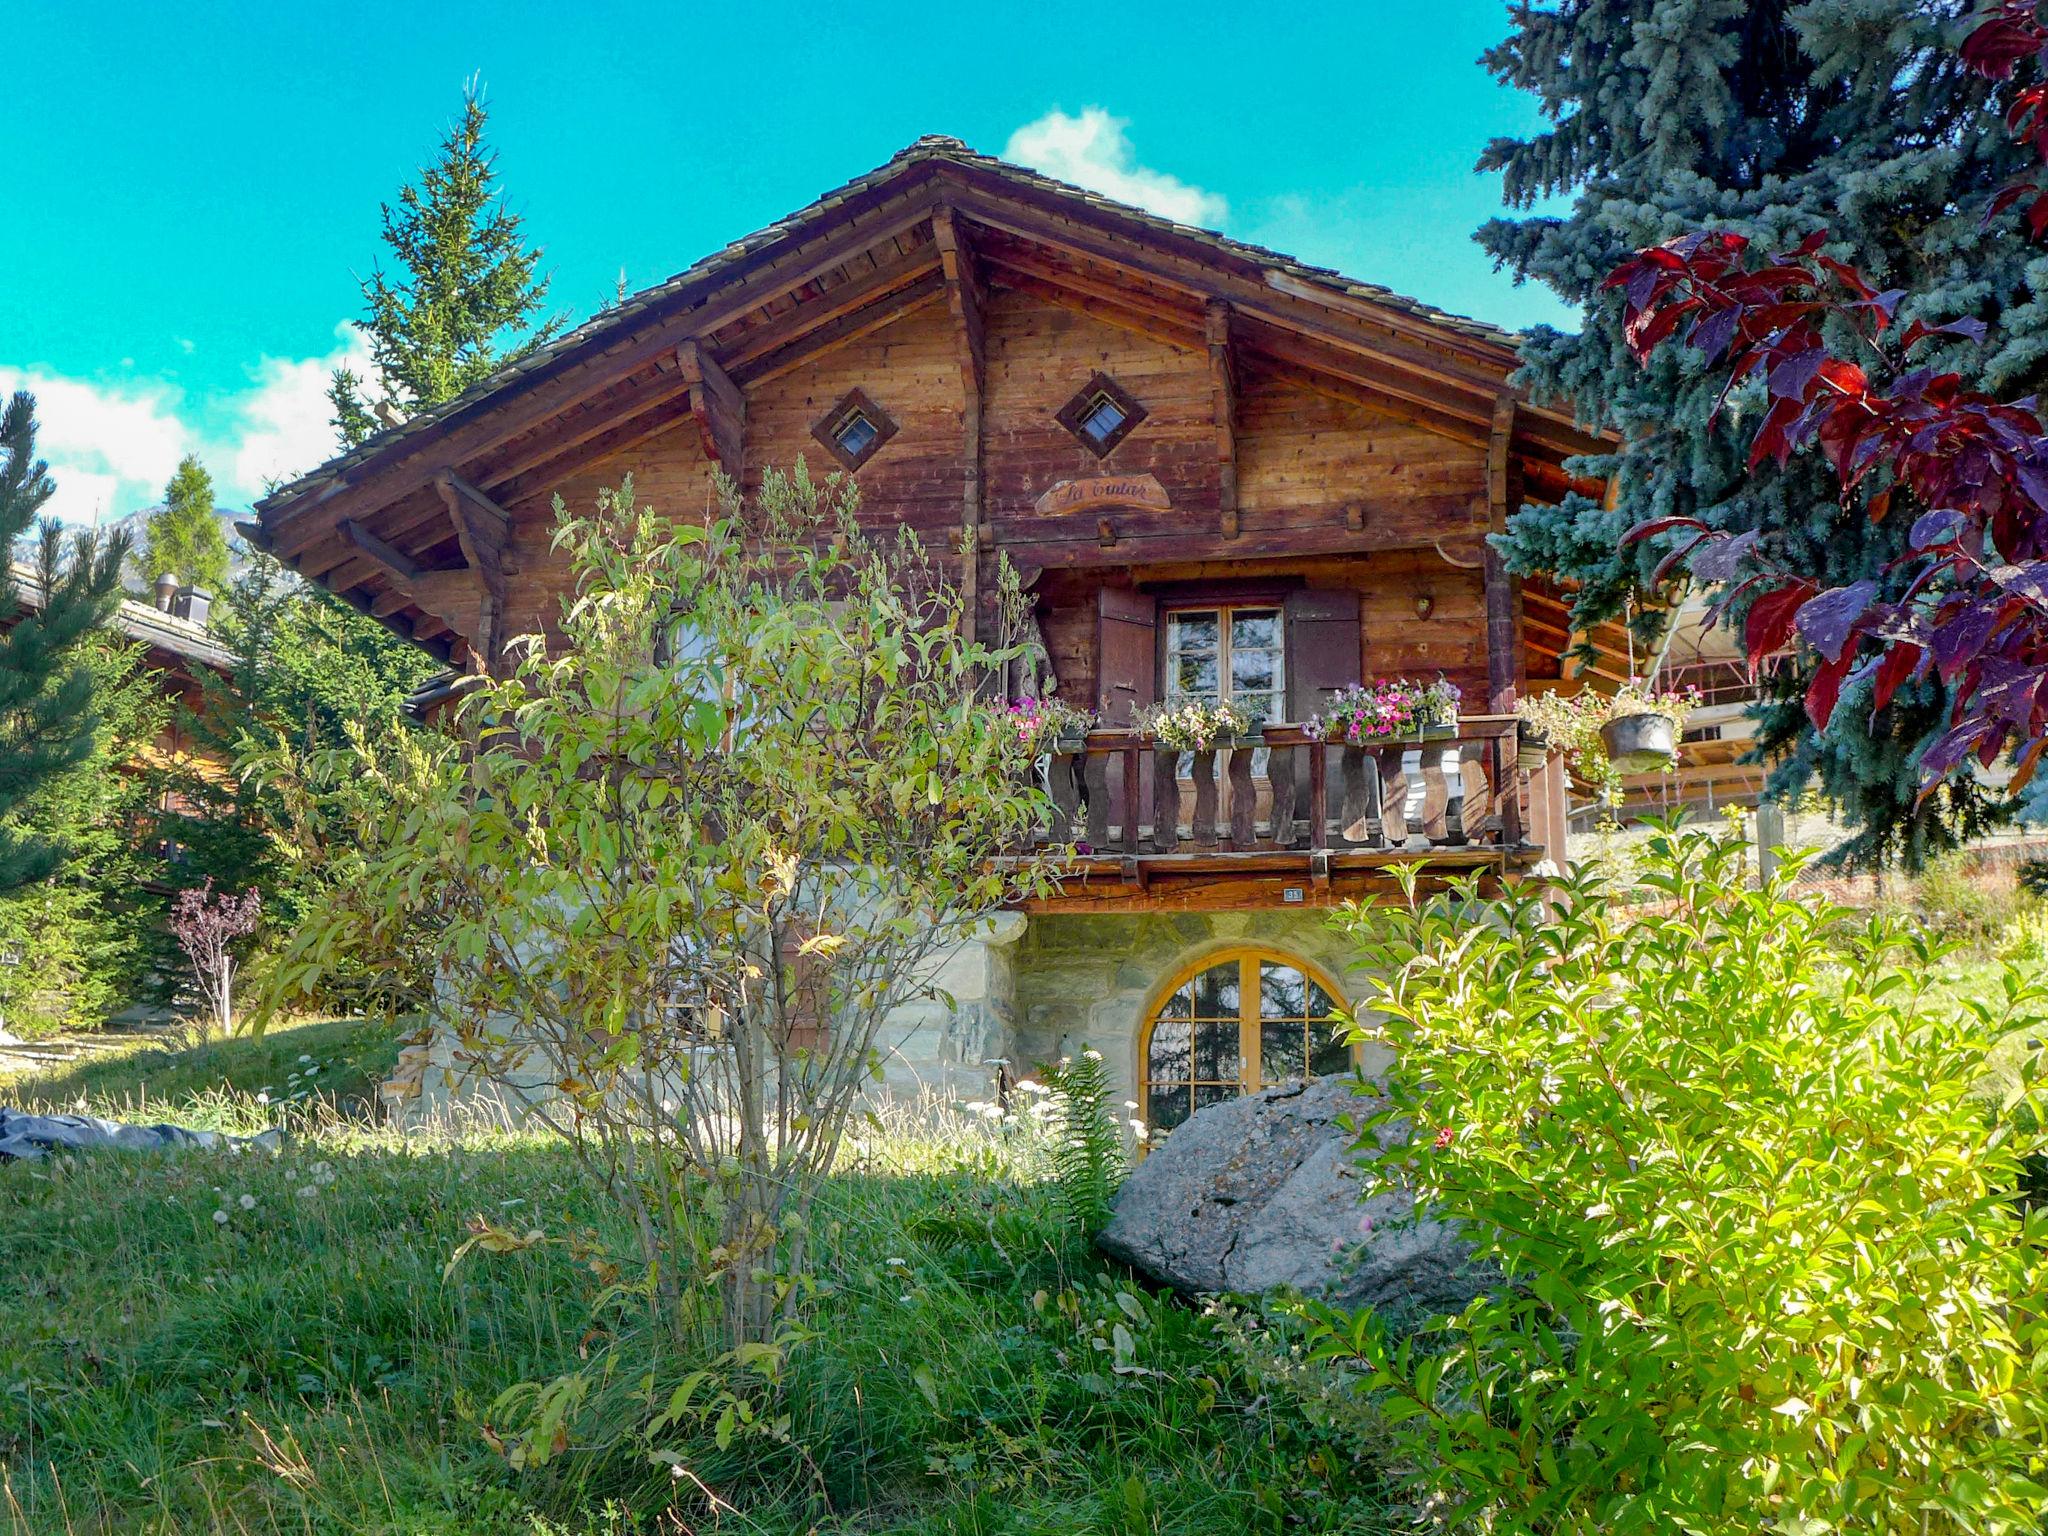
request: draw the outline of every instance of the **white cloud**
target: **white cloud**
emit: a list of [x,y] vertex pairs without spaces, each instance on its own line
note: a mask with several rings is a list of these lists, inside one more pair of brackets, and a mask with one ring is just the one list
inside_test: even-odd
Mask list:
[[26,388],[37,397],[38,453],[49,462],[58,491],[44,511],[75,523],[91,523],[97,515],[118,516],[151,499],[171,474],[192,436],[178,414],[179,394],[170,387],[146,383],[102,385],[54,375],[42,370],[0,367],[0,395]]
[[1220,228],[1229,214],[1226,198],[1139,163],[1127,132],[1128,120],[1117,118],[1100,106],[1090,106],[1076,116],[1056,109],[1014,131],[1001,157],[1182,223],[1209,228]]
[[222,505],[247,505],[263,495],[269,483],[312,469],[337,451],[326,392],[332,370],[345,364],[367,375],[370,359],[359,332],[345,322],[336,326],[336,346],[324,356],[305,358],[262,357],[250,371],[248,387],[199,403],[172,384],[150,381],[95,382],[58,375],[45,368],[0,366],[0,396],[25,387],[37,397],[38,451],[49,463],[58,490],[45,511],[75,525],[116,518],[154,504],[182,456],[196,453],[212,473]]
[[229,402],[232,415],[231,456],[221,462],[227,478],[247,500],[261,495],[269,483],[298,476],[332,456],[337,448],[327,390],[336,367],[348,366],[362,379],[375,374],[366,343],[354,326],[345,322],[337,327],[338,347],[325,357],[307,359],[263,358],[256,367],[254,388]]

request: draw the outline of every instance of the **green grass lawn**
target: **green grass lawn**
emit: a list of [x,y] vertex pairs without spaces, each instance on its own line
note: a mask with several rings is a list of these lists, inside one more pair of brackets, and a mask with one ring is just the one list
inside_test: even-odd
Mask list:
[[[1063,1227],[1030,1146],[963,1125],[879,1138],[830,1187],[818,1225],[819,1284],[786,1385],[794,1451],[743,1439],[722,1453],[703,1429],[668,1436],[687,1478],[616,1447],[638,1372],[651,1370],[661,1393],[701,1360],[659,1356],[626,1309],[590,1316],[596,1282],[568,1237],[626,1250],[620,1226],[560,1147],[526,1136],[403,1137],[328,1112],[304,1114],[284,1154],[119,1155],[0,1167],[0,1534],[380,1532],[403,1536],[660,1531],[911,1533],[1372,1531],[1390,1519],[1360,1443],[1287,1388],[1284,1363],[1254,1369],[1229,1341],[1235,1327],[1141,1286]],[[145,1052],[0,1086],[0,1096],[252,1130],[310,1081],[345,1106],[362,1100],[397,1048],[377,1026],[315,1024],[186,1052]],[[599,1389],[561,1457],[518,1472],[488,1443],[487,1409],[505,1386],[569,1371],[611,1343],[630,1369]],[[551,1238],[528,1253],[472,1256],[443,1273],[473,1214]],[[710,1510],[700,1484],[733,1508]]]

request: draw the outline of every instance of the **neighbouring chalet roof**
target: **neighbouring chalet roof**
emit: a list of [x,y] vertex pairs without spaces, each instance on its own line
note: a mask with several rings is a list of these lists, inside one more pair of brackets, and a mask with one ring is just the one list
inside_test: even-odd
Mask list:
[[1564,462],[1605,445],[1562,413],[1529,401],[1509,382],[1518,365],[1517,335],[1254,245],[1184,225],[930,135],[875,169],[520,356],[456,398],[391,427],[262,499],[242,531],[251,542],[443,658],[459,664],[481,638],[496,634],[514,567],[502,559],[515,509],[544,497],[579,465],[626,450],[683,415],[697,417],[707,460],[739,475],[746,393],[816,352],[877,329],[895,311],[943,297],[952,305],[979,388],[981,301],[970,293],[992,278],[1220,361],[1227,375],[1238,357],[1486,450],[1502,503],[1510,472],[1539,501],[1575,485]]
[[[162,611],[146,601],[123,598],[113,619],[120,632],[155,651],[187,663],[195,663],[225,673],[237,664],[236,655],[212,639],[203,624]],[[35,568],[18,560],[9,564],[13,598],[22,606],[39,610],[45,602],[46,591]]]
[[360,445],[275,490],[256,504],[259,513],[283,508],[447,420],[523,378],[541,374],[559,360],[586,350],[604,337],[631,330],[639,320],[710,291],[754,257],[800,237],[839,210],[924,164],[970,168],[1012,184],[1075,201],[1146,229],[1191,241],[1334,295],[1382,306],[1498,349],[1511,367],[1520,335],[1480,320],[1451,313],[1398,293],[1211,230],[1191,226],[973,150],[956,137],[927,134],[872,171],[826,193],[812,203],[707,256],[662,283],[643,289],[548,343],[527,352],[448,401],[373,434]]

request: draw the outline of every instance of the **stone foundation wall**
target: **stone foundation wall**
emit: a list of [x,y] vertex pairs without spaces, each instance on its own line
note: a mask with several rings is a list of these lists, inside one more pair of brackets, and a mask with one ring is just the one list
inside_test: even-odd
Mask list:
[[[1160,987],[1210,954],[1249,943],[1325,971],[1354,1005],[1364,994],[1359,975],[1350,970],[1354,949],[1318,910],[1203,914],[995,915],[984,937],[964,942],[947,958],[936,983],[949,996],[902,1008],[877,1037],[883,1063],[882,1091],[899,1097],[960,1101],[990,1097],[998,1061],[1007,1062],[1011,1080],[1031,1074],[1039,1065],[1090,1047],[1103,1054],[1121,1098],[1134,1098],[1140,1075],[1139,1040]],[[478,1084],[457,1082],[452,1041],[439,1034],[409,1059],[392,1094],[416,1114],[475,1097]]]
[[1102,1054],[1124,1098],[1134,1098],[1139,1076],[1138,1047],[1148,1008],[1165,982],[1206,955],[1248,943],[1312,963],[1340,985],[1347,1001],[1355,1004],[1364,993],[1360,976],[1349,969],[1355,953],[1349,942],[1331,927],[1325,911],[1263,911],[1204,914],[1034,915],[1013,952],[1015,1030],[1009,1054],[1019,1074],[1089,1046]]

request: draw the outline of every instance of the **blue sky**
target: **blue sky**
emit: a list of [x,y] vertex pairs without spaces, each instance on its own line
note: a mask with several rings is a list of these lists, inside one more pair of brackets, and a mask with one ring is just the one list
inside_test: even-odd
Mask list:
[[0,217],[0,389],[36,389],[63,515],[79,521],[148,504],[182,452],[199,451],[230,500],[247,501],[268,477],[304,471],[332,451],[323,392],[327,371],[354,347],[344,323],[361,310],[355,280],[378,256],[377,210],[429,155],[472,73],[487,83],[504,186],[547,253],[554,303],[581,319],[625,280],[645,286],[882,161],[923,132],[945,132],[1061,176],[1504,325],[1573,322],[1548,293],[1493,274],[1469,233],[1498,207],[1498,181],[1470,169],[1485,139],[1537,125],[1529,100],[1496,87],[1474,60],[1507,26],[1499,0],[1366,0],[1327,17],[1310,7],[1048,5],[963,7],[501,3],[138,5],[13,0],[8,24],[9,100],[0,110],[0,162],[10,167]]

